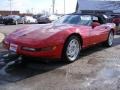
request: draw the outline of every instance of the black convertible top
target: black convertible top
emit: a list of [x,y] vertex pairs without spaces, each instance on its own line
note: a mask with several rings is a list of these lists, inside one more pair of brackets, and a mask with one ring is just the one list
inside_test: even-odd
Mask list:
[[73,12],[75,13],[66,14],[69,15],[86,15],[95,16],[99,18],[102,24],[103,23],[104,25],[104,23],[111,22],[110,18],[108,18],[108,16],[104,14],[98,13],[83,13]]

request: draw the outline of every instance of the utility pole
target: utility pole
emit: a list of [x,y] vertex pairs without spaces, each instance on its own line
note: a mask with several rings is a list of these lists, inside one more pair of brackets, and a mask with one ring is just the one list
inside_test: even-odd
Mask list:
[[31,8],[32,14],[34,13],[34,8]]
[[55,11],[55,0],[52,0],[52,9],[53,13],[52,11],[53,15]]
[[10,15],[12,15],[12,0],[7,0],[10,1]]
[[66,12],[66,5],[65,0],[64,1],[64,15]]

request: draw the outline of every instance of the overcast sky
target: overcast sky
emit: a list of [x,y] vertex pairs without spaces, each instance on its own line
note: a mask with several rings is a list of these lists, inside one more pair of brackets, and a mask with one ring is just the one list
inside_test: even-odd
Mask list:
[[[51,11],[52,13],[52,0],[12,0],[12,10],[19,10],[21,12],[25,12],[29,9],[32,13],[32,9],[34,13],[37,13],[42,11],[43,10]],[[102,1],[100,0],[80,0],[80,9],[88,9],[96,7],[98,8],[99,7],[92,3],[91,1]],[[66,2],[66,13],[71,13],[75,11],[77,0],[65,0]],[[57,10],[58,13],[64,13],[64,0],[54,0],[56,1],[55,6],[55,10],[56,8],[55,12]],[[10,10],[10,1],[8,0],[0,0],[0,10]],[[120,1],[120,0],[102,0],[103,1]],[[87,1],[89,1],[91,2],[87,3]]]
[[[45,10],[50,11],[51,10],[52,12],[51,6],[52,8],[52,0],[12,0],[12,9],[15,10],[20,10],[22,12],[27,12],[25,11],[29,9],[31,12],[33,7],[33,12],[36,13],[41,12],[39,11]],[[66,13],[70,13],[75,11],[77,0],[65,0],[66,2]],[[57,10],[58,13],[63,13],[64,9],[63,6],[64,8],[64,0],[56,0],[55,9],[56,9],[55,12]],[[0,0],[0,10],[10,10],[10,1],[8,0]]]

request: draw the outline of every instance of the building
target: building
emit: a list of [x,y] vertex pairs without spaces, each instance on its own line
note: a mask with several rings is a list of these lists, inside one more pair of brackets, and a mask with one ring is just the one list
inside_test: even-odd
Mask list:
[[[20,11],[12,11],[12,15],[13,15],[26,16],[33,16],[33,14],[31,13],[20,13]],[[0,16],[6,16],[11,15],[11,11],[0,11]]]
[[21,13],[18,15],[23,16],[33,16],[33,14],[31,13]]
[[[0,11],[0,15],[5,16],[10,15],[11,13],[11,11]],[[13,16],[14,15],[20,15],[20,12],[18,11],[12,11]]]
[[80,13],[85,14],[103,14],[110,15],[114,14],[112,10],[81,10]]
[[93,10],[97,10],[95,11],[99,10],[100,12],[100,10],[105,11],[112,11],[116,13],[120,13],[120,1],[114,0],[116,1],[105,0],[107,1],[103,0],[105,1],[101,0],[78,0],[76,8],[76,12],[78,12],[82,10],[89,10],[87,11]]

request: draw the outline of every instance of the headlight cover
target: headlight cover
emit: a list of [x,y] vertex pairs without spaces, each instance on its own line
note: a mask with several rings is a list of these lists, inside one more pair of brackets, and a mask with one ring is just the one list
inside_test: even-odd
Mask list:
[[22,50],[31,51],[36,51],[36,49],[35,48],[23,47],[22,46]]
[[22,47],[22,50],[31,51],[33,52],[38,51],[51,51],[56,49],[56,46],[52,46],[52,47],[40,48],[32,48],[26,47]]

